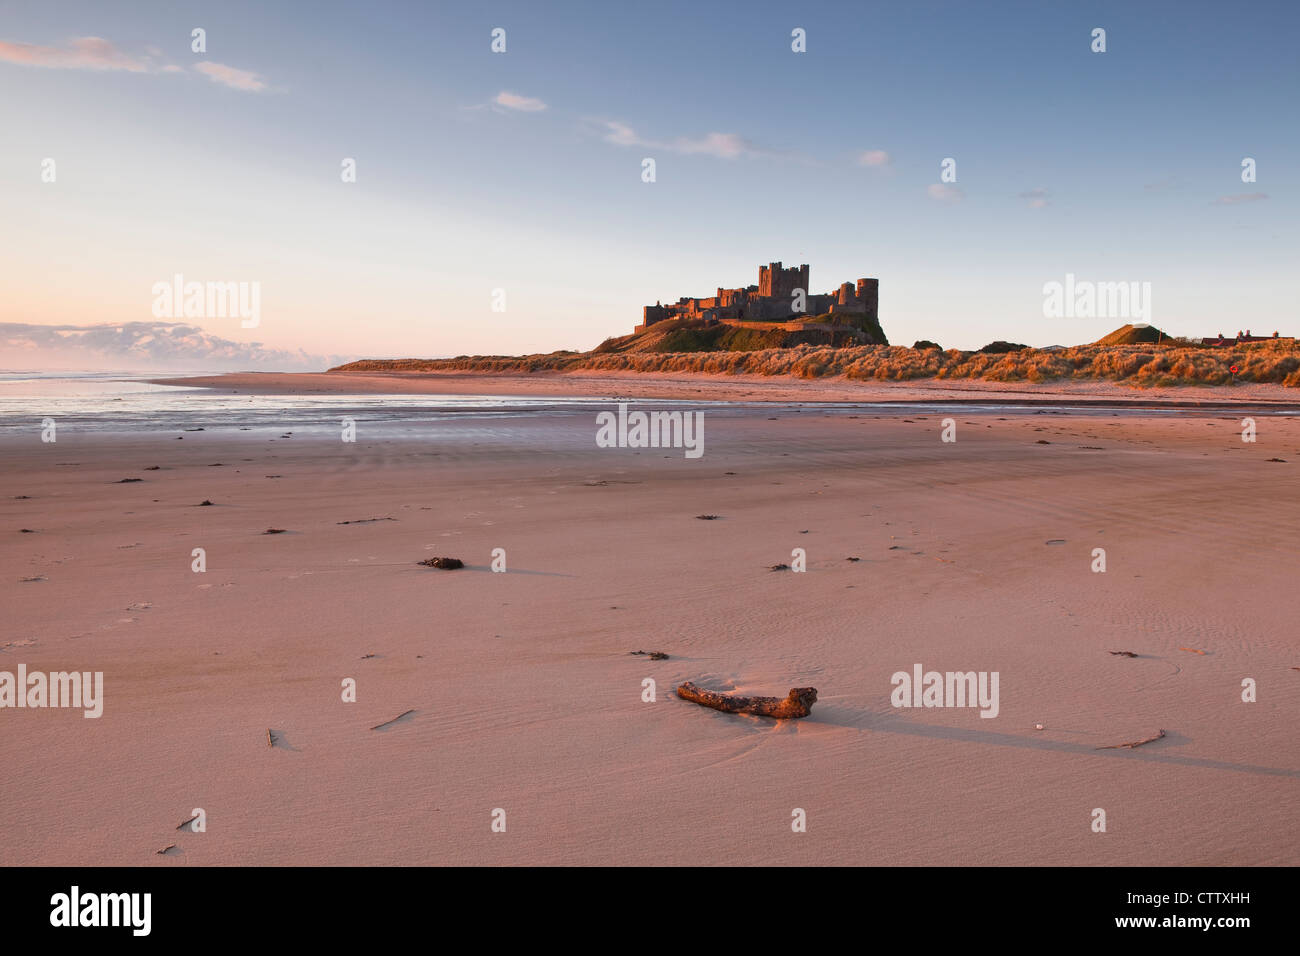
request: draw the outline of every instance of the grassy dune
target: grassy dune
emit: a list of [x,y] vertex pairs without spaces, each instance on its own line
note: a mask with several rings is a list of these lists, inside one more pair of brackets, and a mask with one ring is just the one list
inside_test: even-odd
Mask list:
[[440,360],[360,360],[330,371],[474,371],[479,372],[604,371],[753,374],[807,379],[840,376],[853,380],[976,379],[1003,382],[1036,382],[1097,379],[1123,382],[1137,387],[1229,384],[1232,380],[1300,387],[1300,345],[1285,341],[1255,343],[1217,349],[1192,347],[1179,343],[1164,345],[1084,345],[1057,351],[1030,349],[1002,354],[882,346],[831,347],[810,345],[742,351],[645,352],[625,351],[560,352],[523,356],[465,356]]

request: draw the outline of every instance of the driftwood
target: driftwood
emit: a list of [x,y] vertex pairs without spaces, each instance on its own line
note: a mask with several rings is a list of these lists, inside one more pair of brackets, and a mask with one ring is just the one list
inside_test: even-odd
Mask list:
[[436,557],[416,562],[420,565],[442,569],[459,569],[464,567],[463,563],[460,559],[449,557]]
[[171,844],[159,850],[155,851],[157,855],[166,855],[169,850],[176,848],[176,844]]
[[1121,656],[1131,658],[1135,658],[1140,655],[1130,651],[1108,651],[1112,655]]
[[1155,735],[1140,740],[1122,743],[1115,745],[1110,745],[1094,748],[1097,749],[1116,749],[1127,748],[1132,749],[1142,745],[1156,741],[1166,736],[1166,731],[1160,728]]
[[1187,647],[1181,647],[1180,645],[1179,649],[1185,651],[1193,653],[1204,656],[1207,652],[1198,649]]
[[378,730],[396,722],[409,715],[414,713],[415,709],[409,709],[395,717],[378,725],[373,726],[370,730]]
[[268,747],[274,747],[274,742],[275,744],[273,733],[270,729],[267,729],[267,735]]
[[198,816],[196,815],[184,821],[175,828],[178,830],[180,830],[188,826],[198,819]]
[[817,689],[809,687],[792,688],[786,698],[731,696],[703,689],[691,682],[686,682],[677,688],[677,696],[710,708],[730,713],[742,713],[779,719],[807,717],[817,698]]

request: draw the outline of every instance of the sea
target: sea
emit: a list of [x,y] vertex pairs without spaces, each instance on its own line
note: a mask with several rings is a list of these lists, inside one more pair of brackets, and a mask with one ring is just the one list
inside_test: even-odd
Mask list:
[[[634,407],[662,409],[726,409],[737,415],[769,415],[778,410],[813,409],[828,413],[896,415],[949,412],[955,414],[1182,414],[1205,415],[1210,409],[1155,407],[1115,408],[1067,404],[1030,406],[1000,402],[830,402],[774,403],[770,402],[638,400],[615,394],[593,397],[409,394],[238,394],[219,389],[153,384],[150,379],[217,374],[212,372],[106,371],[0,371],[0,434],[39,428],[45,419],[53,419],[60,428],[84,432],[174,432],[187,429],[271,432],[295,431],[337,433],[343,418],[390,432],[426,432],[429,426],[473,423],[475,432],[529,417],[590,416],[625,402]],[[1294,414],[1293,410],[1264,408],[1251,414]]]

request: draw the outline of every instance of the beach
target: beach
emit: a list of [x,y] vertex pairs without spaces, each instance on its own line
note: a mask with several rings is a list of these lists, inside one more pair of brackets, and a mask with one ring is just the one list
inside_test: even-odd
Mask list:
[[654,373],[622,371],[537,372],[528,374],[442,371],[434,373],[406,372],[344,372],[300,373],[255,372],[159,377],[150,381],[177,386],[210,388],[236,394],[354,395],[379,394],[507,395],[542,397],[584,396],[602,398],[630,395],[645,399],[702,401],[827,402],[1001,402],[1011,404],[1046,404],[1067,401],[1136,406],[1156,404],[1192,407],[1262,404],[1300,409],[1300,390],[1272,384],[1242,382],[1231,386],[1181,386],[1138,388],[1101,379],[1011,383],[974,379],[924,379],[908,381],[848,380],[841,376],[802,380],[783,375]]
[[[68,427],[46,444],[35,427],[0,434],[6,611],[0,670],[103,672],[103,716],[56,708],[10,709],[0,741],[0,865],[557,864],[1244,865],[1300,863],[1300,646],[1293,615],[1300,422],[1287,389],[1233,390],[1231,399],[1278,406],[1255,416],[1258,440],[1243,443],[1240,409],[1085,407],[1086,400],[1228,402],[1223,389],[1082,394],[1025,387],[977,395],[998,407],[822,407],[788,402],[974,401],[971,390],[794,382],[582,381],[439,376],[435,382],[322,375],[196,379],[231,391],[563,395],[620,399],[772,403],[769,407],[704,405],[704,454],[692,460],[679,448],[599,448],[589,406],[357,428],[354,442],[341,441],[338,417],[305,426],[187,430],[174,420],[119,432]],[[998,674],[996,716],[971,706],[895,707],[893,676],[927,671]],[[677,698],[685,680],[720,691],[784,697],[791,687],[818,688],[810,717],[783,721],[720,713]],[[458,571],[418,565],[438,555],[464,560]],[[201,807],[207,831],[177,830]],[[1013,407],[1019,397],[1062,407]]]

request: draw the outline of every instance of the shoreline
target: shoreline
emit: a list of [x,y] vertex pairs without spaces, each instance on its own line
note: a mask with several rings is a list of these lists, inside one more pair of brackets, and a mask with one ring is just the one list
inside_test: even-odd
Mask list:
[[150,378],[149,384],[225,390],[235,393],[288,394],[430,394],[574,397],[763,402],[840,402],[953,404],[1056,405],[1065,403],[1103,407],[1225,409],[1259,407],[1300,413],[1300,397],[1283,386],[1253,383],[1230,386],[1232,398],[1225,397],[1223,386],[1185,386],[1139,389],[1107,381],[1059,382],[1025,386],[966,379],[959,384],[944,381],[868,382],[838,378],[809,380],[751,375],[622,372],[584,373],[563,372],[507,373],[457,372],[241,372],[195,376]]

